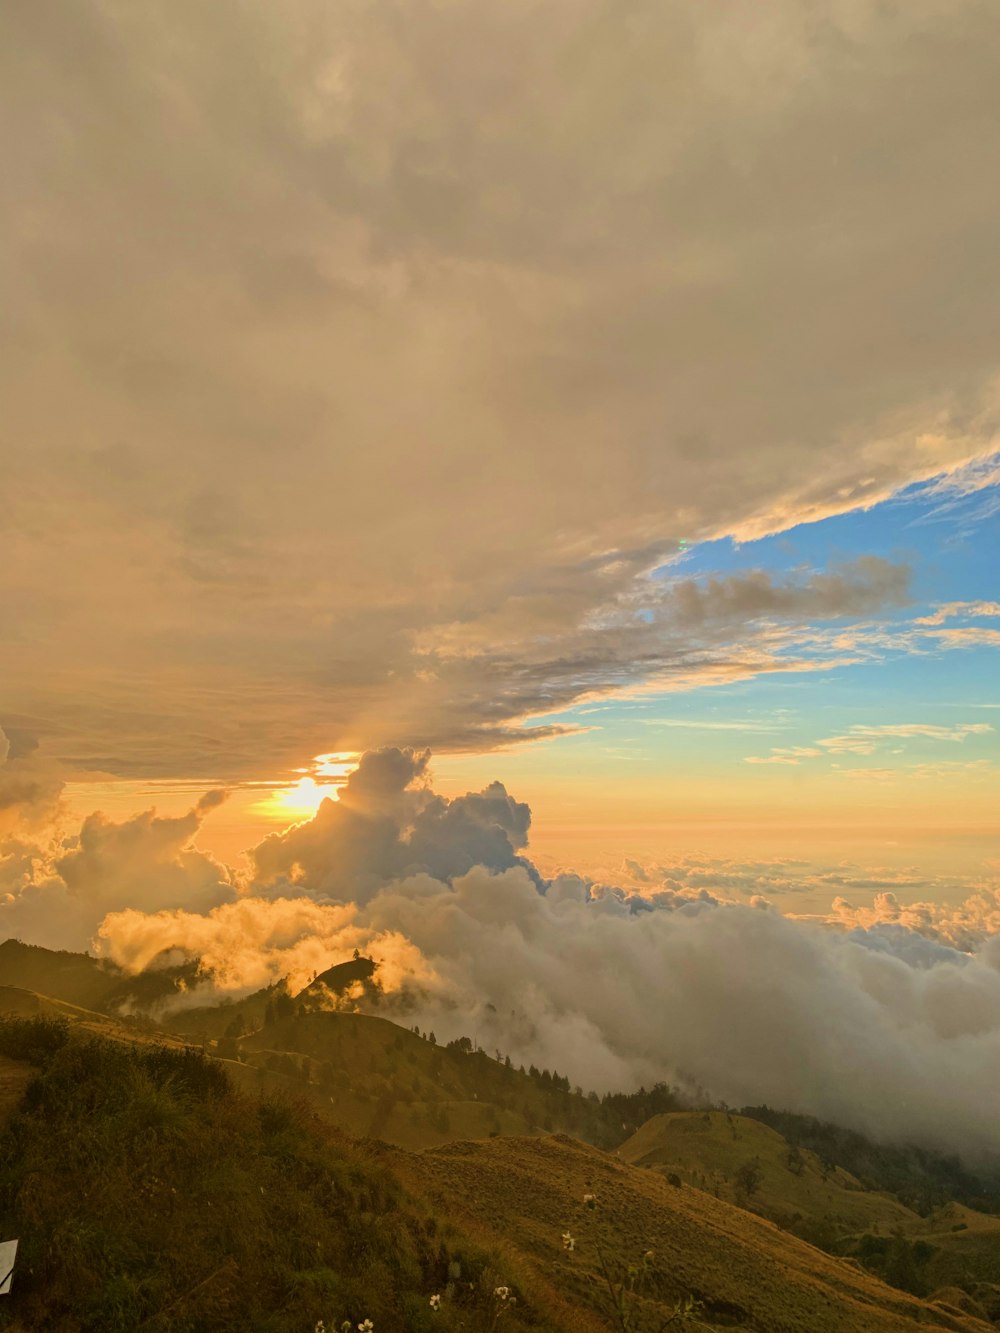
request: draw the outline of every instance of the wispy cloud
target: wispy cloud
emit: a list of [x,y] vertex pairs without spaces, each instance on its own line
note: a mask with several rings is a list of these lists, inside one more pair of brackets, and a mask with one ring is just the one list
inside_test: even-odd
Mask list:
[[710,731],[714,730],[721,731],[753,732],[770,733],[786,729],[788,725],[776,722],[765,722],[755,719],[716,721],[692,719],[676,719],[652,718],[642,720],[644,725],[659,727]]
[[821,755],[822,751],[809,747],[784,747],[780,748],[773,748],[769,756],[763,757],[746,757],[744,762],[751,764],[777,764],[798,765],[801,759],[815,758]]
[[949,726],[921,723],[899,724],[856,724],[849,727],[847,736],[835,737],[818,741],[818,745],[834,747],[838,742],[848,741],[853,737],[879,739],[884,737],[899,738],[920,738],[954,742],[961,742],[971,735],[982,735],[994,732],[993,725],[986,723],[966,723]]
[[913,623],[917,625],[937,626],[942,624],[947,620],[959,617],[968,618],[987,618],[1000,617],[1000,602],[988,601],[963,602],[958,601],[939,605],[932,615],[916,618]]
[[[803,758],[818,758],[841,754],[869,755],[875,753],[883,741],[893,739],[916,739],[960,743],[972,736],[981,736],[994,733],[992,724],[972,722],[950,726],[921,723],[881,724],[857,724],[850,726],[844,734],[817,739],[814,747],[772,748],[768,756],[747,756],[743,762],[754,764],[796,764]],[[894,770],[841,770],[847,772],[889,773]]]

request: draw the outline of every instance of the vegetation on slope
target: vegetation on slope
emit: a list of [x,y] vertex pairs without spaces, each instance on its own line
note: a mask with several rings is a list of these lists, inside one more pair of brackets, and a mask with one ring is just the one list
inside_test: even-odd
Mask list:
[[[913,1148],[872,1144],[861,1135],[805,1117],[758,1107],[745,1116],[718,1109],[680,1112],[680,1095],[664,1085],[632,1094],[585,1095],[555,1071],[517,1068],[498,1051],[489,1056],[466,1037],[443,1046],[430,1034],[353,1010],[357,1002],[378,1003],[378,985],[372,961],[360,957],[334,966],[293,997],[283,982],[236,1002],[180,1011],[169,1020],[173,1035],[135,1011],[137,1005],[158,1005],[193,980],[192,963],[131,977],[84,955],[63,954],[10,941],[0,947],[0,982],[14,977],[50,987],[73,999],[55,999],[13,986],[0,986],[0,1009],[67,1019],[76,1031],[127,1042],[195,1043],[224,1058],[230,1079],[257,1104],[261,1095],[309,1099],[326,1121],[353,1135],[417,1151],[458,1142],[563,1132],[608,1150],[619,1144],[622,1158],[769,1219],[834,1255],[849,1256],[887,1282],[916,1296],[946,1296],[953,1307],[1000,1320],[1000,1218],[992,1219],[961,1201],[997,1206],[996,1184],[947,1157]],[[0,1116],[20,1097],[28,1076],[26,1064],[0,1056]],[[123,1018],[78,1006],[82,998],[90,1002]],[[210,1283],[225,1285],[225,1273]]]
[[[597,1333],[610,1325],[590,1243],[600,1239],[619,1268],[650,1250],[646,1293],[636,1308],[661,1326],[688,1291],[704,1302],[705,1327],[760,1333],[903,1333],[918,1322],[927,1330],[984,1333],[976,1320],[916,1302],[699,1191],[674,1189],[651,1173],[636,1170],[562,1136],[452,1145],[421,1155],[346,1139],[304,1104],[248,1098],[233,1090],[224,1067],[196,1051],[75,1036],[70,1024],[44,1018],[0,1020],[0,1054],[37,1067],[20,1106],[0,1133],[0,1230],[22,1240],[13,1295],[0,1304],[0,1327],[10,1333],[44,1329],[59,1333],[206,1333],[245,1327],[259,1333],[311,1333],[320,1319],[328,1330],[370,1319],[376,1333],[483,1331],[497,1327],[553,1333]],[[580,1203],[588,1185],[598,1193],[600,1237],[589,1238]],[[568,1251],[562,1234],[572,1228],[579,1245]]]
[[[0,1053],[39,1067],[21,1105],[0,1134],[0,1230],[21,1240],[14,1294],[0,1306],[0,1328],[11,1330],[202,1333],[243,1327],[265,1333],[310,1333],[321,1318],[329,1329],[371,1318],[378,1332],[487,1326],[496,1284],[513,1285],[508,1270],[493,1272],[493,1259],[409,1196],[377,1153],[345,1139],[303,1104],[248,1099],[233,1091],[223,1067],[198,1052],[74,1038],[60,1019],[0,1019]],[[527,1303],[504,1322],[510,1327],[548,1328]],[[431,1311],[429,1297],[450,1290],[443,1310]]]
[[924,1216],[954,1200],[982,1212],[1000,1213],[1000,1161],[974,1172],[957,1158],[912,1145],[876,1143],[855,1131],[807,1116],[763,1106],[743,1108],[740,1114],[771,1127],[793,1146],[814,1153],[828,1169],[842,1168],[858,1178],[867,1189],[890,1191],[910,1209]]
[[[656,1171],[669,1180],[693,1186],[756,1213],[830,1253],[853,1258],[889,1284],[923,1298],[951,1287],[969,1309],[991,1318],[1000,1318],[1000,1218],[953,1203],[922,1217],[890,1192],[870,1189],[841,1166],[783,1138],[774,1128],[741,1115],[715,1111],[676,1113],[654,1117],[618,1149],[623,1160]],[[914,1177],[903,1170],[910,1159],[920,1163],[922,1155],[891,1147],[885,1153],[906,1186]],[[878,1153],[877,1147],[854,1135],[867,1158]]]
[[[579,1320],[559,1325],[572,1331],[608,1327],[608,1312],[597,1260],[598,1240],[617,1267],[640,1264],[650,1251],[649,1314],[664,1319],[686,1293],[701,1301],[707,1327],[758,1333],[907,1333],[914,1328],[988,1331],[984,1323],[893,1290],[856,1267],[825,1254],[755,1216],[700,1190],[670,1185],[659,1173],[634,1168],[607,1154],[558,1134],[539,1138],[458,1143],[414,1155],[385,1151],[412,1189],[449,1211],[487,1243],[514,1247],[540,1288],[546,1283],[580,1311],[592,1311],[599,1323]],[[583,1201],[588,1192],[596,1196],[597,1209],[590,1213]],[[564,1232],[576,1242],[572,1250],[564,1248]]]

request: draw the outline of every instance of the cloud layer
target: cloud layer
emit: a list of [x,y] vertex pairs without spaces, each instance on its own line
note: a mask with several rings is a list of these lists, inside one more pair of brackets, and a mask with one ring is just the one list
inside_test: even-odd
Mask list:
[[[1000,884],[985,879],[958,909],[915,900],[943,887],[902,873],[777,861],[743,864],[688,857],[666,866],[625,863],[619,884],[597,884],[567,872],[545,881],[524,855],[531,813],[498,783],[449,801],[430,789],[426,753],[395,749],[366,754],[335,802],[326,801],[313,819],[264,840],[241,876],[196,850],[191,840],[220,797],[212,792],[183,818],[162,819],[149,812],[118,824],[96,815],[86,820],[78,838],[49,851],[10,838],[0,853],[0,933],[76,948],[94,931],[98,951],[126,968],[140,969],[179,952],[202,959],[205,977],[191,1002],[246,993],[288,975],[294,987],[360,948],[379,960],[385,1015],[435,1029],[439,1037],[470,1035],[517,1060],[560,1069],[586,1088],[622,1088],[663,1079],[704,1087],[732,1104],[763,1101],[838,1120],[879,1136],[941,1145],[970,1154],[1000,1149],[995,1116],[995,1072],[1000,1054]],[[837,898],[827,919],[789,919],[772,904],[785,892],[805,888]]]
[[[686,542],[727,533],[747,537],[875,502],[901,486],[985,458],[994,442],[998,87],[991,57],[997,16],[988,0],[915,0],[904,7],[840,0],[817,11],[790,0],[752,7],[671,0],[349,5],[293,0],[278,6],[82,0],[5,6],[0,21],[0,98],[18,134],[6,159],[0,206],[3,398],[0,603],[1,724],[36,735],[61,760],[114,773],[232,779],[288,770],[320,752],[388,743],[483,748],[523,735],[524,721],[568,700],[652,676],[691,681],[752,675],[776,655],[757,617],[852,616],[900,601],[906,574],[875,567],[779,590],[758,579],[654,589],[645,576]],[[627,663],[616,649],[630,610],[654,612],[630,625]],[[962,474],[978,486],[992,475],[984,464]]]

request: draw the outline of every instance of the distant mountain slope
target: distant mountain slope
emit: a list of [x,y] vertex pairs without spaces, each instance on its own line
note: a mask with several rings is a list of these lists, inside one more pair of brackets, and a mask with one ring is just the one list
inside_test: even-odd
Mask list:
[[828,1168],[810,1150],[796,1150],[774,1129],[744,1117],[720,1111],[671,1113],[653,1118],[617,1149],[623,1161],[669,1173],[720,1198],[757,1211],[787,1227],[808,1220],[816,1224],[824,1221],[838,1236],[873,1229],[887,1235],[899,1227],[909,1231],[922,1225],[922,1219],[888,1194],[866,1191],[855,1177],[837,1167]]
[[810,1152],[792,1145],[775,1130],[755,1120],[724,1112],[680,1112],[654,1117],[617,1149],[622,1160],[697,1188],[756,1213],[828,1251],[857,1258],[869,1270],[913,1294],[926,1295],[947,1287],[961,1287],[990,1318],[1000,1317],[1000,1304],[991,1287],[1000,1283],[1000,1219],[952,1202],[924,1218],[887,1192],[867,1190],[853,1175]]
[[463,1138],[478,1138],[564,1129],[592,1141],[613,1141],[613,1116],[600,1103],[534,1078],[486,1055],[461,1046],[443,1047],[379,1017],[350,1013],[312,1012],[282,1018],[237,1039],[230,1038],[246,1065],[311,1094],[334,1122],[348,1131],[415,1149]]
[[[515,1250],[534,1278],[600,1317],[602,1289],[589,1227],[595,1226],[614,1263],[638,1262],[651,1249],[661,1318],[684,1292],[694,1293],[705,1303],[705,1318],[710,1328],[741,1328],[747,1333],[903,1333],[913,1328],[986,1331],[990,1326],[979,1319],[917,1300],[783,1232],[767,1222],[699,1190],[671,1186],[659,1173],[641,1170],[562,1135],[539,1138],[450,1145],[410,1157],[386,1156],[406,1181],[487,1241]],[[577,1246],[572,1254],[563,1249],[562,1232],[571,1231]],[[584,1193],[596,1194],[598,1207],[592,1214],[582,1204]],[[584,1329],[592,1326],[581,1322],[566,1327]]]
[[830,1167],[839,1166],[854,1175],[868,1188],[892,1192],[902,1203],[925,1216],[949,1201],[958,1200],[980,1212],[1000,1212],[1000,1158],[978,1162],[974,1168],[955,1157],[914,1144],[877,1142],[847,1127],[793,1112],[764,1106],[744,1107],[739,1114],[770,1126],[792,1145],[813,1152]]
[[90,1009],[101,1009],[120,978],[120,973],[86,954],[50,950],[9,939],[0,944],[0,985],[19,987]]

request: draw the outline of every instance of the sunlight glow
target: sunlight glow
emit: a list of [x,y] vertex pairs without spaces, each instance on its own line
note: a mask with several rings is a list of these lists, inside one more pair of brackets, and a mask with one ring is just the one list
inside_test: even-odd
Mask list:
[[285,819],[290,817],[312,818],[325,799],[339,800],[339,790],[345,783],[349,774],[357,765],[358,755],[346,751],[318,755],[308,770],[298,770],[306,774],[293,785],[274,789],[266,799],[256,804],[254,809],[259,813],[272,818]]

